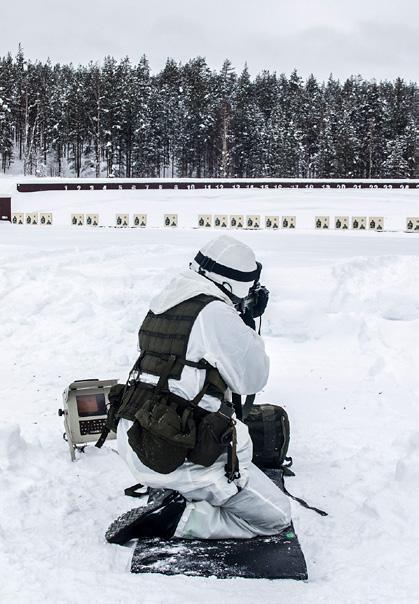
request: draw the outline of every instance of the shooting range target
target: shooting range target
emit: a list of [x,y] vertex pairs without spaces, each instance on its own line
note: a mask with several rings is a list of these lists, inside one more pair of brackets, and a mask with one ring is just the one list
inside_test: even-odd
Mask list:
[[167,227],[177,227],[178,225],[178,215],[176,214],[165,214],[164,217],[164,226]]
[[370,230],[381,231],[384,229],[384,217],[369,217],[368,222],[368,227]]
[[38,214],[37,212],[34,212],[26,214],[26,220],[25,218],[26,224],[38,225]]
[[85,217],[84,214],[72,214],[71,217],[71,221],[72,225],[77,226],[83,226]]
[[91,226],[98,226],[99,222],[99,215],[97,214],[87,214],[86,217],[86,225]]
[[128,227],[129,225],[129,214],[116,214],[116,226],[123,227]]
[[12,216],[12,224],[16,224],[23,225],[24,223],[24,214],[22,213],[13,213]]
[[53,217],[52,213],[40,213],[40,217],[39,221],[41,225],[52,225],[53,221]]
[[296,228],[296,217],[294,216],[284,216],[283,215],[281,225],[282,223],[282,228],[287,229],[292,229]]
[[355,216],[357,217],[352,217],[352,229],[357,230],[366,230],[367,220],[365,216]]
[[265,219],[265,228],[268,229],[279,229],[279,216],[266,216]]
[[230,218],[230,228],[236,229],[240,229],[244,227],[244,216],[242,215],[231,215]]
[[259,215],[249,215],[247,216],[246,217],[246,228],[251,229],[259,229],[260,227],[261,222],[260,217]]
[[212,226],[212,215],[199,215],[198,218],[198,227],[201,228],[211,228]]
[[347,216],[336,216],[335,219],[335,229],[340,230],[347,230],[349,227],[349,217]]
[[228,224],[228,217],[225,215],[215,215],[214,218],[214,224],[215,228],[227,228]]
[[316,216],[315,219],[315,228],[318,229],[329,229],[329,217],[327,216]]
[[133,225],[136,227],[143,227],[143,228],[147,226],[147,214],[134,214],[133,219]]
[[419,217],[408,217],[406,220],[406,230],[409,232],[419,232]]

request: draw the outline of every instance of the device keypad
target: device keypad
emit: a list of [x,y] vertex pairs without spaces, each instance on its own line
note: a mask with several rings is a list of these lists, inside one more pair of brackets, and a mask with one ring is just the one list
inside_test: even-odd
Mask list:
[[106,421],[105,419],[94,419],[90,420],[84,420],[79,422],[80,430],[80,434],[83,435],[92,434],[96,434],[100,433],[105,425]]

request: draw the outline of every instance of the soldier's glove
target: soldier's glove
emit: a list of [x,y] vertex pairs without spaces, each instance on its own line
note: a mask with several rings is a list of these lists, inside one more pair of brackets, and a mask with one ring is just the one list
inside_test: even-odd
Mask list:
[[260,285],[251,291],[249,297],[249,301],[246,305],[246,312],[250,312],[252,317],[255,318],[262,316],[266,309],[268,303],[269,297],[269,290],[264,286]]

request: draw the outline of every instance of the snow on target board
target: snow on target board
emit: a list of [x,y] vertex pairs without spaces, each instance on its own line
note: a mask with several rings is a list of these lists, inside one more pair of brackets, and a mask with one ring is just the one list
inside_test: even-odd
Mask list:
[[157,573],[169,575],[204,576],[214,576],[221,579],[241,577],[250,578],[308,580],[305,558],[292,525],[279,535],[238,540],[229,539],[221,540],[190,540],[174,539],[170,541],[162,541],[158,539],[150,539],[138,540],[131,563],[131,573]]

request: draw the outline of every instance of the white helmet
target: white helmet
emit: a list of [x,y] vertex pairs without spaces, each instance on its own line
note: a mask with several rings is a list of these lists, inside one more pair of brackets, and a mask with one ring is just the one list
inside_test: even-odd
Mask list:
[[196,256],[190,267],[195,271],[205,275],[210,280],[222,286],[226,292],[230,293],[237,298],[243,299],[247,296],[251,287],[259,278],[261,267],[256,261],[254,252],[250,247],[230,236],[222,235],[203,246]]

